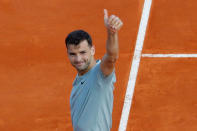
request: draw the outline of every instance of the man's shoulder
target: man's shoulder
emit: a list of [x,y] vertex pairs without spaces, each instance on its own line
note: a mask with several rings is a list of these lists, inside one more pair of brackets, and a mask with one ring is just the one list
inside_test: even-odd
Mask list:
[[99,71],[101,60],[96,60],[96,64],[92,67],[91,72],[93,72],[89,74],[95,74],[95,71]]
[[112,73],[110,75],[106,76],[104,75],[102,71],[100,66],[101,64],[101,60],[97,60],[97,64],[95,66],[94,70],[95,70],[93,74],[95,74],[93,75],[97,77],[97,79],[100,79],[105,82],[111,82],[111,81],[115,82],[116,80],[115,71],[115,67]]

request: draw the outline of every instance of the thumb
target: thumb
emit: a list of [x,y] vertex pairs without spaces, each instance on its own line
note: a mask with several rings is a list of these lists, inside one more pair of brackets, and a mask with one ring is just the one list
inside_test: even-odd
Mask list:
[[108,18],[108,13],[107,9],[104,9],[104,21],[107,22]]

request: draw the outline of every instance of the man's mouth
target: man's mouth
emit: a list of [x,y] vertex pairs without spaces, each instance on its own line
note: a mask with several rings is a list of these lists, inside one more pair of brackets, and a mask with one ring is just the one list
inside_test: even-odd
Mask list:
[[81,66],[83,63],[84,62],[80,62],[76,63],[77,66]]

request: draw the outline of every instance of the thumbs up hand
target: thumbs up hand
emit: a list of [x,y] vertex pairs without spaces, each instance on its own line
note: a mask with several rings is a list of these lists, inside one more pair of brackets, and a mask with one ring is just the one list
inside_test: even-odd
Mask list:
[[110,33],[114,34],[115,33],[119,30],[120,30],[120,29],[123,25],[123,23],[120,19],[120,18],[114,15],[112,15],[108,17],[108,12],[105,8],[104,11],[104,23],[106,27],[109,32]]

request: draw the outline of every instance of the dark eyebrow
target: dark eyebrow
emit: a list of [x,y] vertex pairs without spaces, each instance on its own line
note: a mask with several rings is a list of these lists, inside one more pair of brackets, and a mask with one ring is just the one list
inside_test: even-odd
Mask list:
[[70,55],[75,55],[75,53],[69,52]]

